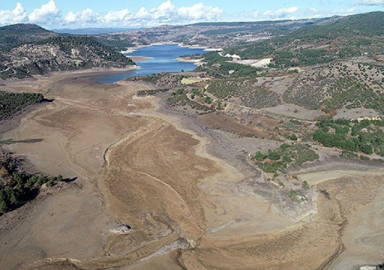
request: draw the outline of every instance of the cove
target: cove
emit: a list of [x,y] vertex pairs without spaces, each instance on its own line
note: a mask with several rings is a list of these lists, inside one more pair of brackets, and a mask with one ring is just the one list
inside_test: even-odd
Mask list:
[[136,61],[136,63],[140,68],[140,69],[123,72],[106,74],[93,76],[94,79],[99,83],[113,83],[130,77],[150,75],[155,73],[168,72],[177,72],[194,70],[196,66],[193,63],[177,61],[177,58],[184,55],[197,54],[203,54],[206,52],[201,48],[192,48],[182,47],[176,44],[165,44],[161,45],[154,45],[139,49],[133,52],[125,54],[127,56],[135,56],[150,57],[150,60],[140,61]]

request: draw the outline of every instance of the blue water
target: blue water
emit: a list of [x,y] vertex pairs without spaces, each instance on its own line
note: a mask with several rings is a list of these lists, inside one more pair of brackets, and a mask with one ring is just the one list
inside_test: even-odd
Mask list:
[[189,48],[181,47],[176,44],[166,44],[164,45],[154,45],[140,49],[131,53],[125,54],[128,56],[136,56],[151,57],[151,60],[141,61],[136,61],[136,64],[142,68],[140,69],[127,71],[122,73],[115,73],[95,76],[94,79],[99,83],[113,83],[130,77],[137,76],[150,75],[155,73],[168,72],[177,72],[194,70],[196,67],[193,63],[187,62],[180,62],[175,59],[183,55],[196,54],[203,54],[206,52],[202,49],[196,48]]

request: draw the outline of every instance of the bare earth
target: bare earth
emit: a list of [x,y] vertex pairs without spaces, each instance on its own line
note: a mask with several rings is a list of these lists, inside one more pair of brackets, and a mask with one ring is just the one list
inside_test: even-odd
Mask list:
[[[207,150],[219,142],[208,136],[188,129],[188,118],[159,112],[160,99],[156,98],[135,98],[135,92],[149,87],[132,82],[110,85],[96,85],[82,75],[68,73],[39,78],[33,81],[7,82],[0,90],[40,92],[55,101],[43,105],[22,119],[19,126],[1,135],[2,140],[11,139],[15,140],[42,139],[35,143],[6,145],[6,149],[18,155],[25,156],[38,170],[51,174],[77,178],[76,187],[36,200],[17,212],[0,217],[0,259],[3,269],[38,269],[42,270],[75,269],[293,269],[355,269],[359,266],[380,263],[384,256],[384,233],[382,226],[384,219],[384,173],[382,168],[364,166],[359,170],[346,166],[323,172],[321,166],[314,171],[304,170],[298,174],[301,179],[306,179],[316,191],[314,206],[298,219],[294,219],[274,204],[275,196],[265,196],[240,188],[242,181],[250,175],[233,159],[214,156]],[[209,125],[228,123],[227,128],[221,131],[223,140],[238,140],[232,136],[232,130],[241,130],[244,134],[253,133],[260,135],[257,130],[250,130],[220,116],[210,119],[202,115],[197,122]],[[132,228],[131,232],[119,234],[114,231],[122,224],[129,224]]]

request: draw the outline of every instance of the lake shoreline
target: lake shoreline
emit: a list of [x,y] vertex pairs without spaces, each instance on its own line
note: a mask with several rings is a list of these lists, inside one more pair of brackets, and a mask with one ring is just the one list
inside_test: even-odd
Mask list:
[[203,64],[204,62],[203,63],[202,59],[192,59],[188,57],[179,57],[175,59],[180,62],[187,62],[192,63],[196,66],[199,66]]
[[198,47],[191,47],[181,46],[177,43],[156,43],[151,46],[143,46],[140,49],[125,55],[137,62],[141,69],[126,74],[108,75],[109,74],[99,76],[95,79],[100,83],[115,83],[118,81],[123,80],[135,76],[145,76],[165,72],[169,73],[185,71],[193,71],[199,64],[199,62],[184,56],[197,54],[201,55],[205,53],[204,48]]
[[224,49],[220,48],[212,48],[204,46],[194,45],[186,45],[182,43],[170,42],[159,42],[155,43],[152,43],[148,45],[140,45],[129,48],[128,48],[125,50],[119,52],[123,54],[128,54],[134,52],[143,48],[151,47],[151,46],[170,45],[178,45],[179,47],[193,49],[202,49],[207,52],[214,51],[221,51]]

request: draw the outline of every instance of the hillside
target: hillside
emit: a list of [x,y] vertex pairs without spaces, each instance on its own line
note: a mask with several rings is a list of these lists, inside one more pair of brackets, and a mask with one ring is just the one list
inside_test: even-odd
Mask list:
[[179,26],[166,25],[154,28],[134,30],[118,33],[101,34],[96,36],[101,42],[118,50],[125,50],[129,47],[161,42],[173,42],[182,43],[186,45],[195,45],[215,48],[232,46],[252,40],[260,40],[279,35],[286,34],[305,26],[310,25],[325,24],[335,19],[321,18],[323,19],[310,19],[296,20],[274,21],[250,22],[220,22],[214,23],[210,22]]
[[384,12],[373,12],[371,13],[361,14],[338,18],[333,23],[306,26],[288,34],[260,42],[254,42],[243,45],[230,48],[225,51],[226,53],[239,55],[242,59],[258,59],[268,57],[274,58],[270,67],[287,68],[294,66],[304,66],[324,63],[328,63],[337,59],[346,59],[352,57],[360,56],[364,54],[382,54],[384,47],[383,43],[384,37]]
[[33,24],[17,24],[1,27],[0,28],[0,49],[8,48],[18,46],[22,44],[34,42],[51,37],[59,35],[55,33]]
[[[325,112],[330,112],[342,109],[346,111],[362,108],[373,110],[380,114],[384,113],[384,67],[383,63],[384,55],[384,12],[374,12],[344,17],[336,17],[324,24],[311,25],[303,27],[285,35],[258,42],[252,42],[227,49],[220,53],[212,52],[204,55],[203,64],[195,70],[216,78],[207,87],[207,91],[221,102],[229,102],[252,108],[272,107],[289,104],[301,107],[305,110],[321,110]],[[258,65],[262,61],[265,65]]]
[[0,57],[0,79],[30,77],[37,74],[45,74],[52,71],[61,71],[96,68],[121,68],[135,64],[132,60],[95,40],[94,38],[82,36],[57,36],[35,42],[17,46],[4,51]]
[[296,76],[283,95],[283,99],[288,103],[294,103],[309,109],[322,109],[326,111],[344,108],[348,109],[359,108],[364,108],[373,109],[380,113],[384,113],[384,65],[358,63],[351,61],[332,63],[303,72]]

